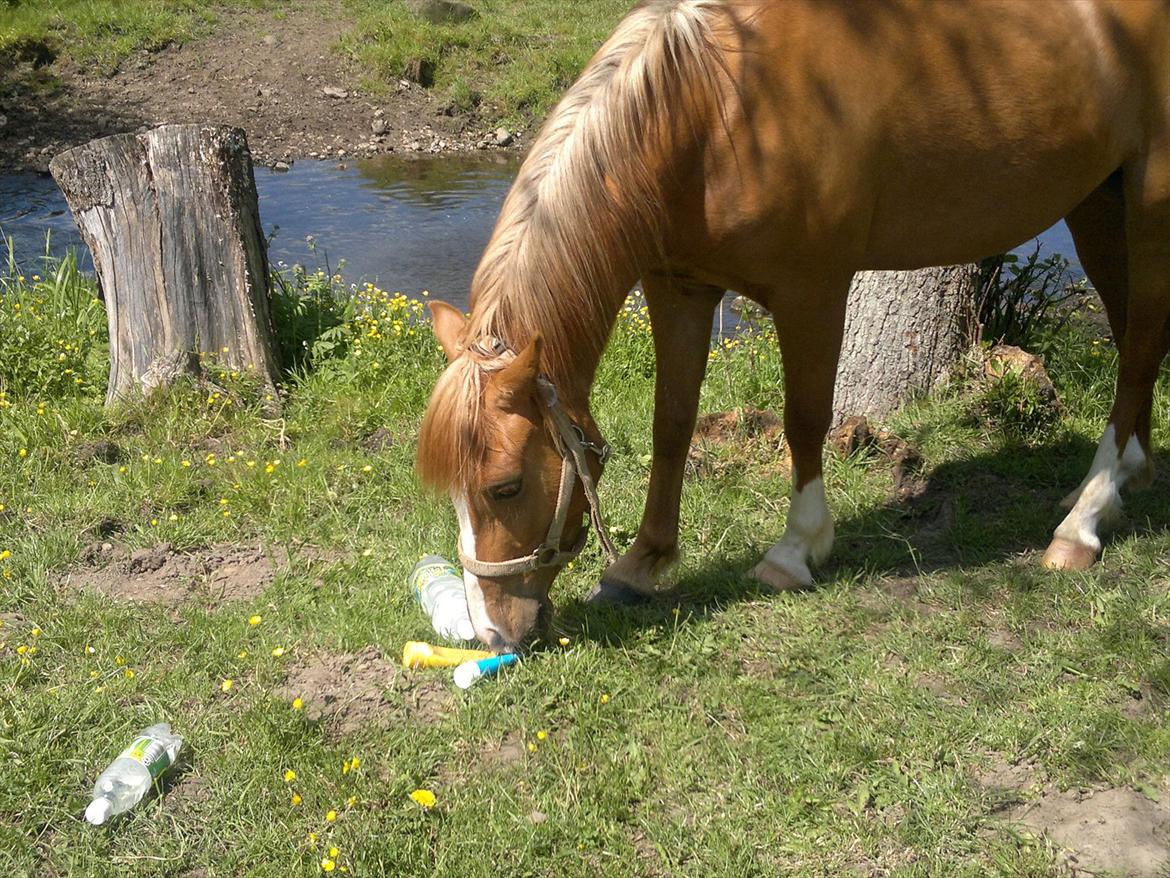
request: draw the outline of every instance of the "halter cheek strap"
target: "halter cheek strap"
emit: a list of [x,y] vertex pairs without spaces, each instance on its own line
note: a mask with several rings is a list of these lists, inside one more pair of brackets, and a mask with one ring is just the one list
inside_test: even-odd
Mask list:
[[[617,553],[605,529],[597,489],[585,455],[586,449],[596,455],[603,466],[612,452],[609,445],[590,442],[581,428],[570,420],[559,400],[553,383],[543,375],[536,378],[540,392],[556,431],[557,448],[562,458],[560,482],[555,513],[544,542],[527,555],[509,560],[497,562],[482,561],[459,550],[459,557],[464,569],[476,576],[497,578],[521,574],[544,567],[554,567],[566,564],[581,552],[588,539],[588,530],[584,528],[572,548],[567,550],[561,549],[561,538],[568,515],[576,480],[580,480],[589,505],[590,521],[609,563],[616,561]],[[492,351],[499,354],[502,343],[494,342]]]

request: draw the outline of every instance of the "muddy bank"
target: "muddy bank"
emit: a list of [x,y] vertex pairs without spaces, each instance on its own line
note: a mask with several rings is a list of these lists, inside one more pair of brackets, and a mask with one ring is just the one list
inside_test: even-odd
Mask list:
[[363,72],[336,47],[351,27],[340,3],[297,0],[278,16],[269,10],[222,11],[214,34],[196,41],[130,56],[108,77],[43,57],[32,57],[0,73],[0,170],[46,170],[52,155],[93,138],[169,122],[201,122],[236,125],[246,129],[255,161],[264,165],[304,158],[344,159],[392,153],[429,154],[518,149],[525,135],[496,129],[476,117],[460,113],[417,84],[404,80],[386,83],[376,94],[362,85]]

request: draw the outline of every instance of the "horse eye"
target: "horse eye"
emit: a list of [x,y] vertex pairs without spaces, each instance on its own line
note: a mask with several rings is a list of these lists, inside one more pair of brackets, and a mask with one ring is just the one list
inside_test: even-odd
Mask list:
[[493,486],[487,489],[488,496],[493,500],[499,501],[511,499],[517,496],[520,492],[522,488],[522,479],[517,479]]

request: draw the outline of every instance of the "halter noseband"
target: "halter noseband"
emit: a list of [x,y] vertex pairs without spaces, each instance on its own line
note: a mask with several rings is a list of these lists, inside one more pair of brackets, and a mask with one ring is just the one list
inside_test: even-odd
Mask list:
[[[562,462],[556,509],[545,540],[527,555],[501,562],[487,562],[468,555],[459,546],[459,557],[464,569],[477,576],[496,578],[526,573],[544,567],[560,566],[575,558],[582,550],[588,539],[588,529],[583,529],[575,544],[568,550],[561,550],[561,538],[568,514],[576,479],[580,480],[590,508],[590,521],[610,564],[617,560],[617,553],[605,529],[596,486],[585,456],[586,450],[594,453],[603,466],[609,458],[612,449],[607,443],[597,444],[588,440],[582,428],[571,421],[559,400],[555,386],[545,375],[537,376],[537,386],[555,429],[554,437]],[[498,361],[515,353],[497,339],[490,339],[488,348],[478,343],[470,347],[476,355]]]

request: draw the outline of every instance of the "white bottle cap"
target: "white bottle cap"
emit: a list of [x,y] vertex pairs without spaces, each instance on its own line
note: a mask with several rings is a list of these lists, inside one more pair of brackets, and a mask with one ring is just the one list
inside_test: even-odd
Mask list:
[[113,802],[105,796],[92,800],[87,807],[85,813],[85,819],[91,824],[96,826],[104,823],[109,816],[113,809]]
[[480,669],[476,660],[470,660],[456,667],[453,673],[453,679],[456,685],[462,689],[468,689],[482,674]]
[[475,639],[475,631],[472,623],[470,619],[460,619],[455,626],[455,633],[458,638],[465,641],[469,641]]

